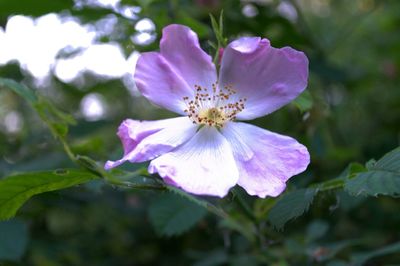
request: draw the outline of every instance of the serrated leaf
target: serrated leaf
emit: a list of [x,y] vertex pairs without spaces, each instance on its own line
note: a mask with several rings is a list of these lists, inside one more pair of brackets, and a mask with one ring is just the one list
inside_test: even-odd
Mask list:
[[358,174],[353,178],[348,179],[345,184],[345,189],[349,194],[359,196],[357,195],[374,196],[382,195],[393,196],[400,196],[400,147],[399,147],[384,156],[374,164],[370,164],[368,168],[370,170]]
[[367,171],[366,170],[366,167],[359,163],[350,163],[345,169],[338,177],[337,179],[345,180],[351,177],[356,174]]
[[28,240],[28,231],[27,227],[25,223],[19,220],[13,220],[0,222],[0,260],[6,260],[17,261],[22,257],[25,252],[27,246]]
[[392,171],[398,173],[396,174],[400,174],[400,147],[398,147],[385,155],[372,166],[371,167],[372,170],[377,170]]
[[297,217],[298,217],[308,210],[314,198],[317,193],[317,189],[310,189],[300,189],[286,194],[280,199],[277,202],[271,209],[269,213],[268,220],[274,227],[278,229],[282,229],[286,222]]
[[15,175],[0,179],[0,220],[8,219],[14,216],[19,208],[31,197],[37,194],[66,188],[87,182],[97,177],[89,172],[78,170],[70,170],[62,170],[50,171],[34,172]]
[[206,213],[205,209],[193,202],[181,197],[181,196],[171,193],[167,193],[160,196],[149,208],[149,215],[150,221],[156,232],[160,235],[172,236],[181,234],[193,227],[199,220],[203,218]]
[[374,196],[383,195],[392,196],[396,196],[400,195],[400,174],[391,173],[386,171],[377,171],[375,170],[364,173],[359,174],[354,178],[347,181],[345,185],[345,189],[349,194],[357,196],[361,195],[368,196]]

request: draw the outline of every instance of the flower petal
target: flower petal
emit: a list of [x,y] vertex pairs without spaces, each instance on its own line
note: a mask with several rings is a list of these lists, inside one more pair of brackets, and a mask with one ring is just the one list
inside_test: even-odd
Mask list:
[[222,197],[226,195],[231,187],[235,185],[238,179],[238,171],[233,156],[231,147],[225,138],[220,134],[216,128],[204,126],[191,140],[169,153],[162,155],[151,162],[149,169],[149,173],[158,173],[167,183],[181,188],[190,193],[204,195],[210,195]]
[[142,162],[154,159],[154,158],[168,152],[190,139],[196,132],[197,127],[186,117],[178,117],[180,118],[175,118],[156,121],[142,121],[127,119],[120,125],[118,133],[124,148],[124,155],[122,159],[115,161],[108,161],[105,166],[106,170],[117,166],[127,161],[133,162]]
[[296,98],[307,86],[308,72],[308,60],[304,53],[295,50],[289,47],[279,49],[271,47],[268,40],[255,37],[243,37],[229,44],[223,53],[220,75],[220,84],[224,86],[229,85],[236,91],[238,98],[247,98],[245,109],[237,115],[237,119],[253,119],[265,115],[274,111]]
[[239,179],[238,184],[244,188],[250,195],[256,195],[263,198],[267,196],[278,196],[285,188],[285,182],[291,177],[304,171],[308,166],[310,159],[309,154],[305,146],[299,143],[294,139],[287,136],[280,135],[246,123],[229,123],[222,129],[222,133],[231,144],[236,162],[239,170]]
[[160,43],[160,51],[163,57],[172,65],[179,75],[183,77],[191,89],[194,89],[195,84],[211,89],[211,84],[217,81],[216,69],[211,57],[205,52],[200,47],[197,35],[188,27],[181,25],[173,24],[163,28],[163,36]]
[[193,95],[193,91],[180,74],[176,72],[170,64],[161,54],[154,52],[148,52],[141,55],[138,60],[134,77],[137,88],[142,94],[145,97],[154,104],[172,111],[176,113],[184,115],[184,111],[187,107],[182,97],[190,97]]
[[138,60],[135,73],[135,82],[140,92],[149,100],[155,104],[180,114],[184,114],[186,107],[183,97],[187,97],[192,98],[194,94],[194,84],[199,85],[204,87],[211,88],[212,83],[217,81],[216,71],[210,56],[205,53],[201,48],[196,34],[187,27],[180,25],[171,25],[163,28],[163,36],[160,43],[160,53],[154,52],[143,53]]

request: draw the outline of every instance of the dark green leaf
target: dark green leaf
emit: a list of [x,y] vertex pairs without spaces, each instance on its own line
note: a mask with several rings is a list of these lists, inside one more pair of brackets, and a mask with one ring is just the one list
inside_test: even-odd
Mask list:
[[326,222],[322,220],[313,220],[315,221],[311,222],[307,228],[306,237],[307,242],[313,242],[319,239],[324,236],[327,232],[329,228],[329,224]]
[[387,154],[375,163],[368,166],[369,171],[360,173],[346,181],[345,186],[345,190],[352,195],[376,196],[381,195],[396,196],[400,195],[400,147]]
[[12,14],[25,15],[30,15],[37,16],[53,12],[61,11],[72,7],[74,3],[72,0],[59,0],[55,1],[49,0],[41,0],[39,4],[38,1],[32,0],[26,0],[12,1],[2,0],[0,3],[0,16],[5,17],[3,16],[8,16]]
[[366,252],[360,253],[353,255],[351,261],[352,261],[352,265],[363,265],[369,260],[376,257],[387,255],[400,252],[400,241],[379,249],[370,252]]
[[397,148],[388,153],[384,156],[372,166],[371,167],[372,170],[376,170],[391,171],[400,174],[400,147]]
[[222,249],[223,250],[219,249],[220,250],[217,250],[201,254],[201,258],[200,260],[193,264],[193,266],[210,266],[225,265],[227,262],[229,258],[229,257],[226,251]]
[[8,219],[14,216],[19,208],[31,197],[37,194],[66,188],[87,182],[96,178],[96,176],[88,172],[70,169],[72,170],[64,170],[48,171],[27,173],[10,176],[0,180],[0,220]]
[[191,201],[185,199],[178,195],[170,193],[166,193],[161,196],[150,206],[149,213],[150,221],[154,228],[158,234],[168,236],[181,234],[188,230],[204,217],[206,210]]
[[28,232],[26,224],[19,220],[13,219],[15,220],[4,221],[0,222],[0,260],[8,260],[15,261],[20,259],[24,253],[26,249],[28,240]]
[[299,216],[306,212],[311,204],[317,192],[317,189],[300,189],[286,194],[280,199],[278,201],[274,207],[270,210],[268,218],[270,222],[275,228],[280,229],[284,226],[286,222]]
[[346,182],[345,186],[345,190],[352,195],[378,196],[379,195],[398,196],[400,193],[400,174],[393,173],[385,171],[375,170],[360,174]]
[[348,239],[350,240],[346,240],[330,243],[319,245],[317,245],[313,247],[309,250],[310,255],[314,257],[316,260],[320,262],[329,260],[333,258],[340,252],[346,248],[363,243],[363,239]]

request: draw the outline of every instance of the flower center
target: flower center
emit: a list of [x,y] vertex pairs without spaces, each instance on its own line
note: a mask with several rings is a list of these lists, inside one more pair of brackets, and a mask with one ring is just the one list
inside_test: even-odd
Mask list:
[[235,119],[237,114],[242,111],[245,107],[246,98],[242,98],[238,99],[236,96],[236,91],[232,89],[232,86],[218,87],[218,82],[212,84],[212,91],[208,91],[208,88],[197,85],[194,86],[195,90],[195,94],[193,100],[188,97],[182,97],[188,107],[184,111],[195,124],[222,127],[227,122]]

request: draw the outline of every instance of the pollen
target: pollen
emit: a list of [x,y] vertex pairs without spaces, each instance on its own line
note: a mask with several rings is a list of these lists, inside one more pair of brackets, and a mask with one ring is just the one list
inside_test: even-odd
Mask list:
[[195,92],[193,98],[187,97],[182,97],[187,106],[184,111],[187,115],[195,124],[213,126],[220,128],[227,122],[235,119],[237,114],[242,111],[245,107],[246,98],[238,98],[235,90],[230,85],[220,86],[216,82],[212,84],[211,89],[197,85],[194,86]]

